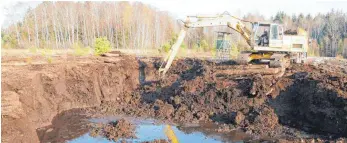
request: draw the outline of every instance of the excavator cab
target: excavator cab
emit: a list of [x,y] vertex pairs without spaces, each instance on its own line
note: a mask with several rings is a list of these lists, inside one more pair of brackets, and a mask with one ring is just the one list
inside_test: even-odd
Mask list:
[[257,22],[253,24],[254,36],[255,42],[257,46],[262,47],[282,47],[283,41],[283,26],[279,25],[280,24],[266,23],[259,23]]
[[270,29],[271,30],[270,35],[270,42],[269,46],[272,47],[282,47],[283,45],[283,26],[281,25],[275,24],[271,24]]

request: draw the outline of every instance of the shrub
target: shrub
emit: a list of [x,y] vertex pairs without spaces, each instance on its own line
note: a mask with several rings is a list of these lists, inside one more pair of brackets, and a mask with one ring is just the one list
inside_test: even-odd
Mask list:
[[171,44],[167,42],[168,43],[165,43],[162,47],[163,51],[167,53],[167,51],[168,53],[171,47]]
[[171,37],[171,39],[163,45],[162,44],[161,48],[164,52],[168,53],[173,45],[177,42],[178,35],[177,34],[173,34]]
[[201,52],[202,50],[199,42],[194,42],[196,43],[193,43],[192,47],[193,51],[197,52]]
[[206,40],[202,40],[201,42],[200,40],[200,46],[205,52],[209,50],[209,46]]
[[217,45],[216,44],[212,44],[215,46],[211,49],[210,53],[211,51],[212,57],[216,58],[217,54]]
[[240,51],[236,45],[232,44],[231,43],[230,57],[232,59],[236,59],[241,52]]
[[77,56],[82,56],[86,55],[90,53],[90,48],[88,47],[84,47],[83,49],[83,45],[79,42],[80,43],[74,43],[72,49],[73,47],[74,53],[74,55]]
[[38,52],[38,48],[37,48],[33,46],[29,48],[29,52],[33,54],[36,54]]
[[47,61],[50,65],[53,61],[53,58],[51,57],[47,57]]
[[49,57],[53,55],[53,49],[49,48],[45,48],[40,50],[41,55],[45,57]]
[[111,51],[111,45],[109,41],[108,41],[106,37],[102,37],[100,38],[96,38],[94,47],[95,49],[95,54],[98,55],[106,53],[110,51]]
[[182,43],[179,50],[177,54],[178,57],[183,57],[187,55],[187,46],[183,43]]
[[16,48],[18,46],[17,43],[16,39],[13,37],[9,35],[2,35],[2,41],[1,43],[3,48],[8,49],[12,48]]
[[32,64],[32,57],[27,57],[25,60],[26,63],[31,64]]

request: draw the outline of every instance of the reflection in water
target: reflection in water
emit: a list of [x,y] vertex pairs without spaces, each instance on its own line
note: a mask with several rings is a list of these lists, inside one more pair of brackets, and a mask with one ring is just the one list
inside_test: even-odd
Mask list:
[[60,113],[53,118],[50,125],[42,127],[36,129],[37,134],[39,138],[40,142],[65,142],[66,140],[70,140],[76,138],[85,134],[88,133],[90,121],[88,121],[88,117],[85,115],[83,110],[79,109],[72,109]]
[[[214,129],[210,129],[206,126],[200,127],[202,126],[184,126],[186,127],[180,126],[181,127],[175,126],[171,126],[171,130],[173,131],[175,136],[180,143],[191,142],[204,142],[209,143],[232,142],[238,142],[236,141],[242,142],[245,136],[237,134],[230,133],[226,134],[216,133]],[[125,119],[132,122],[136,127],[136,133],[137,139],[123,139],[126,141],[132,142],[136,142],[151,141],[157,139],[169,139],[165,131],[167,131],[167,125],[163,124],[154,124],[157,123],[153,120],[148,120],[129,118]],[[95,138],[90,136],[89,133],[87,133],[79,137],[69,141],[71,143],[95,143],[93,142],[101,143],[105,143],[112,142],[100,136]],[[93,119],[90,121],[95,122],[101,122],[105,123],[119,119],[118,117],[112,117],[114,118]],[[236,137],[232,135],[240,136],[241,137]]]
[[[136,133],[137,139],[124,139],[127,141],[138,142],[147,141],[151,141],[157,139],[167,139],[167,138],[164,132],[165,126],[166,125],[152,125],[146,124],[148,125],[138,125],[136,129]],[[180,142],[184,143],[185,142],[202,142],[217,143],[222,142],[212,138],[206,137],[201,133],[196,132],[191,134],[186,134],[182,132],[176,127],[172,127],[172,129],[175,133],[179,141]],[[69,141],[71,143],[86,143],[90,142],[91,143],[95,142],[104,143],[113,142],[108,140],[105,138],[99,137],[95,138],[88,135],[90,134],[86,134],[82,136],[73,140]]]
[[178,126],[177,128],[181,131],[187,134],[193,133],[195,132],[199,132],[203,134],[205,135],[203,136],[208,136],[212,138],[214,138],[223,142],[235,142],[252,141],[253,139],[251,136],[246,134],[246,133],[239,131],[236,130],[228,132],[218,132],[218,126],[212,123],[201,123],[197,125],[183,126]]

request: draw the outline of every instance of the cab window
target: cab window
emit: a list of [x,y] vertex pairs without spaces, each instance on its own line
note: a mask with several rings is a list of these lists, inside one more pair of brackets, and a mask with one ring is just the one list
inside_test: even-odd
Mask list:
[[271,39],[278,39],[279,35],[278,34],[278,25],[271,25]]

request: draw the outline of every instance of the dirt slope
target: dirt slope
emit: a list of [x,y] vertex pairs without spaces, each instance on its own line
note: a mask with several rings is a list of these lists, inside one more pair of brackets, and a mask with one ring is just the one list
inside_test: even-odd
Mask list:
[[[79,59],[78,61],[59,64],[39,64],[19,66],[14,65],[12,66],[7,65],[2,67],[2,117],[3,121],[2,128],[3,142],[8,136],[8,142],[19,137],[13,135],[12,130],[18,131],[26,140],[34,142],[39,142],[35,135],[35,129],[44,126],[49,125],[54,117],[63,111],[75,108],[82,108],[99,106],[104,101],[114,101],[118,100],[122,97],[131,94],[136,89],[139,84],[138,79],[138,65],[134,57],[123,56],[118,64],[104,63],[106,58],[99,57],[98,59],[91,58],[83,59]],[[24,122],[26,126],[12,126]]]

